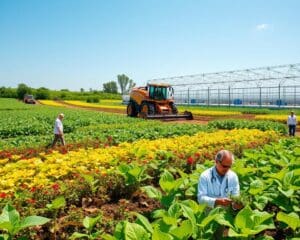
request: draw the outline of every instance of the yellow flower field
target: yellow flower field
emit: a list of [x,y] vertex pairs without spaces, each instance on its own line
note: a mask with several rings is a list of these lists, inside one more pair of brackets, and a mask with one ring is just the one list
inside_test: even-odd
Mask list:
[[255,119],[260,120],[267,120],[276,121],[284,123],[288,122],[287,121],[287,116],[283,115],[257,115],[256,114]]
[[[157,153],[161,151],[167,151],[175,154],[179,153],[185,156],[208,151],[215,152],[221,148],[225,148],[232,149],[236,146],[250,146],[254,143],[260,145],[278,139],[279,135],[272,131],[263,132],[258,130],[252,130],[245,129],[241,130],[222,130],[211,133],[200,132],[193,136],[183,136],[179,137],[154,140],[142,140],[132,143],[123,143],[117,146],[95,149],[80,149],[77,151],[71,151],[66,154],[55,152],[51,154],[24,160],[16,160],[4,161],[0,163],[0,192],[12,192],[17,190],[21,184],[26,183],[29,187],[50,185],[54,182],[68,178],[74,173],[98,172],[103,173],[114,171],[114,166],[118,165],[121,161],[130,162],[135,160],[140,161],[154,159]],[[14,159],[18,159],[15,155]]]
[[186,110],[191,111],[194,115],[207,116],[230,116],[239,115],[243,114],[241,112],[229,111],[212,111],[197,109],[190,108],[190,109],[187,107],[179,107],[180,112],[181,111],[185,111]]
[[56,101],[50,100],[39,100],[40,103],[44,105],[50,106],[61,107],[65,107],[65,105]]
[[102,100],[103,101],[102,99],[100,103],[89,103],[81,101],[73,100],[67,100],[63,102],[74,105],[79,106],[88,107],[101,108],[105,108],[112,109],[110,108],[117,109],[126,109],[126,108],[125,104],[124,106],[113,105],[108,105],[108,101],[112,101],[110,100],[104,101],[105,104],[101,104]]

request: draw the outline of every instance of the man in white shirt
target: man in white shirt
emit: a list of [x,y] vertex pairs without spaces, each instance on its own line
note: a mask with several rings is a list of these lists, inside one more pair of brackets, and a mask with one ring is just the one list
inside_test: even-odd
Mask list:
[[215,166],[212,167],[204,171],[199,178],[198,189],[197,197],[200,204],[206,204],[212,208],[218,206],[224,206],[224,207],[232,205],[232,209],[238,209],[242,208],[242,206],[233,202],[229,197],[232,196],[236,196],[236,197],[240,195],[240,189],[238,177],[235,172],[230,170],[234,160],[234,156],[230,151],[226,150],[221,150],[216,154],[215,159]]
[[288,117],[287,124],[289,128],[289,136],[295,136],[296,127],[297,123],[296,116],[292,110],[291,113]]
[[64,117],[64,114],[62,113],[60,113],[56,119],[55,121],[54,128],[54,139],[52,143],[52,147],[54,147],[56,144],[59,140],[64,147],[65,143],[63,131],[63,126],[62,121]]

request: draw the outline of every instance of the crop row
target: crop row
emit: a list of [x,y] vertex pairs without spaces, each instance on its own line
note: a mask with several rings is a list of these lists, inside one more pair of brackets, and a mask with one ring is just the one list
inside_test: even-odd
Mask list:
[[42,185],[48,185],[59,179],[62,180],[67,176],[77,173],[82,173],[99,171],[103,171],[107,168],[113,167],[121,162],[130,162],[135,160],[148,162],[158,157],[160,153],[165,152],[171,153],[170,157],[174,156],[180,161],[196,154],[198,161],[211,158],[218,148],[227,148],[231,149],[238,154],[240,150],[246,147],[254,147],[276,139],[279,136],[274,132],[262,132],[258,130],[235,130],[231,131],[222,130],[212,133],[204,133],[200,132],[192,136],[182,136],[173,138],[152,140],[140,140],[133,143],[121,143],[120,145],[106,148],[92,149],[81,149],[77,151],[71,151],[65,154],[55,152],[49,155],[40,154],[40,156],[34,158],[23,160],[14,155],[7,159],[1,160],[0,181],[0,191],[8,192],[17,190],[21,184],[25,183],[32,187]]

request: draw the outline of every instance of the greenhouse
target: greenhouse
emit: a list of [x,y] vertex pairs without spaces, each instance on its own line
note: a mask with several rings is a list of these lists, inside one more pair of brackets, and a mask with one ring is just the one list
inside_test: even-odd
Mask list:
[[242,106],[265,107],[300,107],[300,63],[295,64],[283,65],[255,68],[247,69],[190,75],[160,78],[149,80],[150,83],[166,83],[170,84],[174,87],[175,93],[174,97],[177,104],[227,106]]

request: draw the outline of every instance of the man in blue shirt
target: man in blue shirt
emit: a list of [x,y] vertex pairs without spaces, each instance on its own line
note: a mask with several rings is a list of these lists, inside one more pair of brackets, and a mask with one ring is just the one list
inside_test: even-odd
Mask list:
[[197,197],[200,204],[206,204],[212,208],[216,206],[227,206],[232,205],[233,209],[240,209],[242,206],[233,202],[229,197],[232,196],[239,196],[240,192],[239,180],[235,172],[230,169],[234,161],[234,156],[230,151],[226,150],[221,150],[216,154],[215,159],[215,166],[212,167],[204,171],[199,178],[198,189]]

